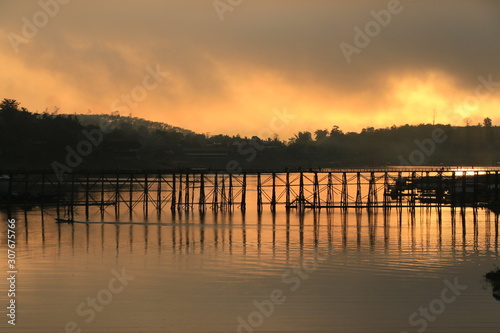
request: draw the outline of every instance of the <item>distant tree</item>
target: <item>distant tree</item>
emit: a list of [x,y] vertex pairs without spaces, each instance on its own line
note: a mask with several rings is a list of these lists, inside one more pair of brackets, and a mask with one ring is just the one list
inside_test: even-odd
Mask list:
[[315,140],[318,141],[322,141],[326,139],[329,133],[327,130],[319,130],[319,129],[315,131]]
[[19,109],[19,105],[20,103],[13,99],[7,99],[5,98],[0,104],[0,111],[5,112],[14,111],[18,111]]
[[299,133],[294,135],[294,137],[290,139],[290,143],[300,145],[306,145],[311,143],[312,141],[312,135],[310,132],[306,131],[304,132],[299,132]]
[[333,126],[331,131],[330,132],[330,137],[340,136],[344,134],[342,130],[340,130],[339,126],[335,125],[336,126]]
[[484,127],[492,127],[492,120],[488,117],[486,119],[485,117],[483,121]]

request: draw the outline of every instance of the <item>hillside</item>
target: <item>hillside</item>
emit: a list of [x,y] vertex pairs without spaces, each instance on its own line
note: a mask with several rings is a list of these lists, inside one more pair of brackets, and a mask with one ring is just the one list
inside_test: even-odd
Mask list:
[[424,124],[413,126],[409,125],[379,129],[367,128],[358,133],[352,132],[345,133],[337,126],[311,132],[300,132],[285,142],[277,139],[250,138],[222,135],[208,136],[168,125],[139,118],[115,115],[80,115],[34,114],[21,107],[17,101],[5,99],[0,105],[0,169],[113,169],[214,168],[237,170],[241,168],[320,167],[411,165],[496,165],[500,158],[500,127],[493,126],[489,120],[475,126],[455,127],[440,124],[436,125]]

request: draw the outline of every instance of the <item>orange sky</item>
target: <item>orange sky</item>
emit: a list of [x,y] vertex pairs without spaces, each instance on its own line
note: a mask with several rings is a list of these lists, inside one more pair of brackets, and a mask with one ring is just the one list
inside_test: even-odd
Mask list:
[[[118,109],[123,116],[129,114],[201,132],[267,136],[274,133],[286,140],[299,130],[313,130],[339,125],[344,131],[358,131],[366,127],[385,127],[393,125],[427,123],[436,122],[463,125],[468,121],[474,125],[487,116],[500,125],[500,81],[499,60],[500,1],[404,1],[391,13],[387,1],[336,1],[258,0],[245,2],[219,15],[212,1],[106,1],[102,3],[78,1],[44,0],[45,9],[37,2],[20,1],[0,3],[1,35],[5,37],[0,41],[0,90],[5,98],[15,98],[31,111],[59,108],[61,113],[109,113]],[[365,31],[371,25],[372,30],[368,45],[355,44],[356,26]],[[390,21],[385,27],[375,21],[373,10],[379,16],[390,12]],[[358,49],[348,60],[341,49],[342,42]],[[146,68],[161,70],[160,82],[154,81]],[[277,114],[289,114],[280,120]]]

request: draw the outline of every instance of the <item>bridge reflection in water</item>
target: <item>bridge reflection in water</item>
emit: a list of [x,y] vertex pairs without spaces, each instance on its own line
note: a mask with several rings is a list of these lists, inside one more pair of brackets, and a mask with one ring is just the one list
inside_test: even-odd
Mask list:
[[83,211],[76,215],[77,219],[71,223],[54,223],[57,212],[53,209],[26,211],[20,210],[12,211],[10,216],[18,220],[19,235],[26,243],[46,250],[70,246],[73,251],[85,252],[128,251],[132,252],[149,251],[183,253],[203,253],[206,247],[216,250],[245,253],[252,251],[258,254],[269,254],[284,253],[288,256],[294,253],[299,254],[305,249],[312,249],[324,246],[344,250],[367,248],[371,250],[413,250],[420,248],[429,251],[458,251],[466,248],[470,251],[491,251],[498,254],[498,216],[487,209],[475,207],[410,207],[389,209],[337,209],[311,210],[302,212],[287,210],[261,213],[235,212],[177,212],[149,217],[140,214],[115,217],[114,213],[106,213],[102,219],[100,209],[93,209],[88,220]]
[[[23,276],[24,327],[32,325],[23,332],[34,332],[41,326],[47,331],[60,331],[68,320],[74,320],[76,306],[105,286],[113,269],[135,276],[133,283],[106,310],[106,315],[87,328],[101,332],[125,331],[131,327],[140,327],[143,332],[178,331],[197,331],[190,319],[196,314],[203,314],[203,325],[213,331],[236,331],[237,318],[251,313],[254,299],[263,300],[276,288],[286,291],[289,302],[279,310],[285,319],[274,317],[269,320],[272,331],[293,331],[294,327],[319,327],[318,331],[328,331],[332,327],[339,327],[341,332],[387,331],[388,327],[411,331],[407,317],[438,296],[445,279],[452,281],[457,276],[460,283],[468,286],[467,293],[446,310],[443,326],[433,327],[440,332],[455,332],[458,325],[465,327],[464,331],[496,331],[499,324],[496,302],[487,288],[480,285],[482,277],[498,262],[498,217],[489,210],[481,207],[450,207],[436,205],[427,207],[305,209],[301,210],[278,206],[275,211],[249,209],[245,211],[221,209],[204,211],[178,209],[146,214],[141,210],[123,211],[117,216],[113,209],[101,210],[99,206],[86,207],[74,206],[74,223],[56,223],[57,207],[10,209],[10,217],[16,219],[17,248]],[[308,267],[309,274],[295,294],[283,280],[283,274]],[[47,305],[47,296],[54,300]],[[310,316],[303,309],[312,309]],[[83,327],[83,318],[76,318]],[[5,237],[6,227],[0,230]],[[328,259],[319,263],[319,257]],[[137,308],[138,299],[143,307]]]

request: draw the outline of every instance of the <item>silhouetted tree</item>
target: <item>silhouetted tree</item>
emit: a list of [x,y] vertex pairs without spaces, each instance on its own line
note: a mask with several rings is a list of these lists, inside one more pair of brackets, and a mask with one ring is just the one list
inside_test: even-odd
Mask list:
[[322,141],[326,139],[328,135],[329,134],[327,130],[319,130],[319,129],[315,131],[315,140],[318,141]]
[[492,120],[488,117],[486,119],[485,117],[483,121],[484,127],[492,127]]
[[312,141],[312,136],[310,132],[306,131],[304,132],[300,132],[293,137],[295,138],[291,138],[290,141],[292,144],[303,145],[307,145],[311,143]]

